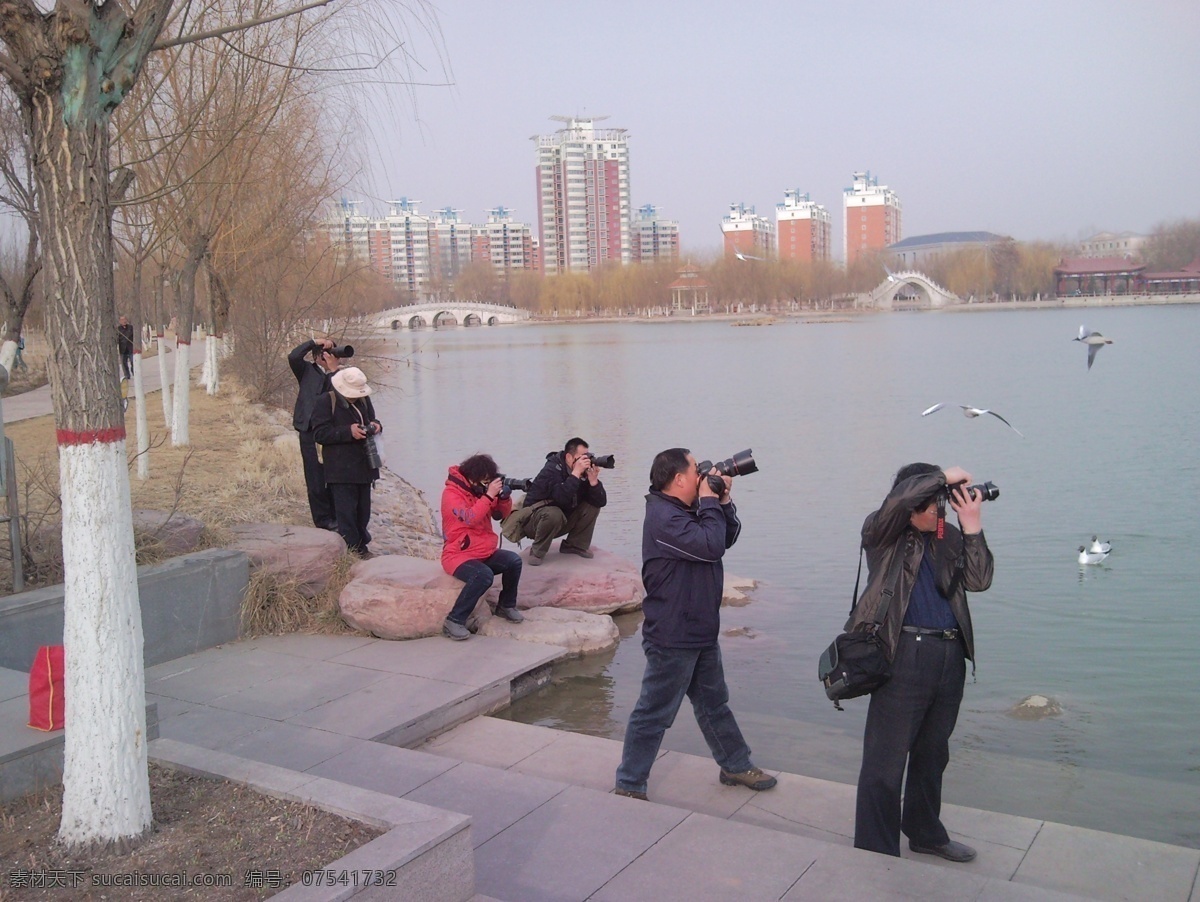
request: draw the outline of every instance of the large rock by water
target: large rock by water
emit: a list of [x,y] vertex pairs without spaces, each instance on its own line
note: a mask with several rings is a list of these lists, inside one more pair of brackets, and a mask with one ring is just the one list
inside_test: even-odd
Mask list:
[[478,633],[485,636],[496,636],[530,642],[535,642],[567,648],[574,655],[581,656],[604,651],[616,645],[620,638],[617,626],[610,616],[549,607],[526,610],[524,623],[514,624],[498,616],[489,616],[481,620]]
[[594,559],[559,553],[557,542],[547,554],[542,565],[535,567],[528,566],[528,549],[520,553],[524,563],[518,599],[518,608],[556,607],[602,614],[640,609],[644,593],[639,569],[634,564],[593,545]]
[[[339,595],[339,607],[343,619],[352,626],[384,639],[410,639],[441,634],[442,626],[464,584],[444,572],[439,562],[403,555],[385,555],[357,563],[350,570],[350,580]],[[488,601],[495,604],[499,591],[499,579],[481,600],[472,616],[480,620],[490,616]]]
[[313,598],[324,590],[339,560],[346,552],[345,543],[336,532],[310,527],[267,523],[263,524],[239,524],[229,528],[235,539],[228,547],[245,552],[250,560],[252,570],[260,570],[282,579],[296,580],[301,593]]

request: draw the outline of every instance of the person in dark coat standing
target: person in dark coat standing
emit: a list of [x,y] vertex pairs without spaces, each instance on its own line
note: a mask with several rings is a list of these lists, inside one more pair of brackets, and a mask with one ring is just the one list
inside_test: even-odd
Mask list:
[[530,566],[540,566],[554,538],[565,536],[559,547],[560,552],[590,559],[595,556],[590,547],[599,510],[607,504],[606,490],[599,479],[599,472],[589,452],[589,446],[582,438],[574,437],[566,442],[563,452],[550,452],[542,469],[535,478],[523,502],[526,508],[535,508],[522,527],[522,536],[533,539],[529,557]]
[[371,511],[371,490],[373,482],[379,478],[378,463],[370,459],[368,437],[373,441],[382,431],[369,396],[372,391],[363,372],[355,366],[337,370],[331,377],[332,391],[317,400],[313,414],[313,429],[316,440],[322,447],[325,478],[333,499],[337,531],[344,539],[349,550],[365,557],[370,557],[368,546],[371,539],[368,527]]
[[[294,409],[293,425],[298,434],[310,510],[314,526],[334,531],[337,527],[332,496],[326,485],[324,471],[313,431],[312,418],[316,400],[331,390],[330,377],[340,366],[340,359],[329,352],[336,346],[330,339],[314,339],[302,343],[288,354],[289,365],[298,382],[298,393]],[[312,361],[305,359],[311,353]]]
[[132,379],[133,371],[132,361],[134,346],[134,330],[132,325],[125,316],[120,316],[118,328],[118,345],[123,379]]
[[719,782],[760,791],[775,787],[777,780],[752,764],[750,750],[731,711],[719,646],[720,608],[723,592],[723,554],[736,542],[741,526],[730,496],[732,477],[721,476],[722,490],[718,496],[687,449],[675,448],[658,453],[651,467],[651,492],[647,495],[642,548],[642,579],[645,588],[643,638],[646,666],[639,697],[626,728],[621,762],[616,772],[614,794],[646,800],[648,778],[666,731],[673,723],[685,695],[690,699],[699,726],[719,768]]

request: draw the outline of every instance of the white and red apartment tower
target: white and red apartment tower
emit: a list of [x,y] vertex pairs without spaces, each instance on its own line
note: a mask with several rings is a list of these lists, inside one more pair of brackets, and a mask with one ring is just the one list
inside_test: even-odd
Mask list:
[[784,202],[776,204],[777,241],[779,258],[811,262],[821,260],[829,260],[831,255],[831,215],[823,205],[812,202],[808,194],[803,194],[797,189],[786,189]]
[[869,172],[855,172],[853,186],[844,190],[844,245],[845,261],[848,266],[852,264],[864,253],[881,250],[902,239],[902,214],[900,201],[896,193],[886,186],[879,186],[877,178],[872,177]]

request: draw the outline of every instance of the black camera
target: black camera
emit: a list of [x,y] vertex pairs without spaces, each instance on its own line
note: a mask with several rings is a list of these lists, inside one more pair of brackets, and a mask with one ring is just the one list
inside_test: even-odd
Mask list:
[[752,449],[746,449],[729,458],[715,463],[706,460],[697,465],[699,472],[706,477],[709,485],[714,493],[720,494],[724,493],[724,482],[717,476],[708,472],[715,467],[719,475],[732,477],[749,474],[759,471],[753,456]]
[[600,468],[611,469],[615,468],[615,455],[596,455],[590,452],[584,452],[584,454],[591,462],[595,466]]
[[498,478],[502,480],[502,485],[500,497],[505,498],[509,497],[513,491],[517,491],[528,492],[532,488],[534,480],[530,478],[523,479],[519,478],[509,477],[503,474],[498,474]]
[[980,494],[983,501],[993,501],[999,498],[1000,492],[999,488],[991,481],[987,481],[983,483],[969,486],[965,486],[961,483],[946,486],[945,492],[948,499],[955,488],[963,487],[966,493],[969,497],[973,498],[976,493]]
[[335,345],[324,352],[336,358],[343,359],[354,357],[354,347],[350,345],[339,346]]
[[360,427],[366,432],[367,436],[372,436],[380,432],[380,426],[376,423],[372,421],[364,424]]

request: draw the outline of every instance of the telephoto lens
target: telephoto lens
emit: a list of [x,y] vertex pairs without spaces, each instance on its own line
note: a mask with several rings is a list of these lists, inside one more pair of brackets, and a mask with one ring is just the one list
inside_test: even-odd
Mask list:
[[588,453],[593,465],[600,468],[612,469],[615,468],[615,455],[597,455]]
[[369,433],[364,440],[365,449],[369,465],[372,469],[380,469],[382,466],[382,461],[376,443],[375,435]]
[[701,474],[705,475],[710,486],[714,492],[720,494],[724,489],[723,481],[716,475],[709,474],[709,470],[715,467],[719,475],[731,477],[750,474],[759,471],[754,459],[752,449],[745,449],[729,458],[716,463],[706,460],[698,464],[698,469]]

